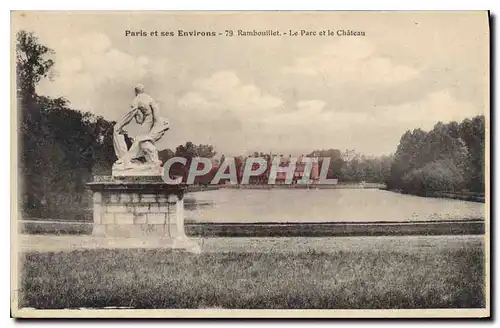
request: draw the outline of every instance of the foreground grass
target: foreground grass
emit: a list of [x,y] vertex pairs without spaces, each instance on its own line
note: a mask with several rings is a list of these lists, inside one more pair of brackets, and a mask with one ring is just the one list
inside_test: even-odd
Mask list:
[[321,253],[312,251],[299,253],[210,253],[198,255],[161,250],[130,249],[126,250],[101,250],[48,253],[29,253],[21,255],[22,266],[20,286],[20,306],[49,309],[64,308],[117,306],[139,308],[331,308],[339,309],[430,308],[464,308],[485,307],[483,253],[481,249],[463,248],[457,250],[435,251],[431,250],[415,254],[381,251],[366,252],[344,251]]

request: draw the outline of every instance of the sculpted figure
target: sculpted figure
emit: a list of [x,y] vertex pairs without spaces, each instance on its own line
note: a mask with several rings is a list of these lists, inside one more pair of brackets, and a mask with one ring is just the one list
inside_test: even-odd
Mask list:
[[[159,108],[154,99],[144,92],[144,86],[139,84],[134,89],[136,95],[131,104],[131,110],[120,119],[114,126],[114,147],[116,155],[118,159],[113,166],[113,176],[120,172],[133,170],[142,171],[147,171],[148,169],[160,167],[162,163],[158,157],[158,150],[154,143],[158,142],[169,128],[169,121],[159,115]],[[141,126],[141,133],[132,137],[132,144],[129,150],[127,147],[124,129],[133,119]]]

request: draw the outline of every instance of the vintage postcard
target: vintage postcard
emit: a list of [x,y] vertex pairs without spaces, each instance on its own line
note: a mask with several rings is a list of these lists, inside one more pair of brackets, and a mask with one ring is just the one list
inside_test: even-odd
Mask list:
[[13,11],[12,16],[12,116],[12,316],[19,318],[54,317],[220,317],[384,318],[397,317],[467,317],[486,318],[490,316],[490,169],[490,19],[488,11],[420,12],[275,12],[101,11],[75,12]]

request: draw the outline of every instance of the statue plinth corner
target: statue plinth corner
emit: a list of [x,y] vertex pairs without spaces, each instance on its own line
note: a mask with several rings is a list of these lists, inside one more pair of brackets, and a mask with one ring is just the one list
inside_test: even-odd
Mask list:
[[97,237],[119,239],[132,239],[131,245],[141,240],[149,241],[153,238],[157,238],[160,244],[167,248],[186,251],[193,253],[201,253],[201,248],[196,241],[189,238],[185,233],[184,210],[184,195],[187,189],[187,185],[180,182],[176,184],[168,184],[163,181],[160,175],[153,175],[143,171],[144,175],[124,176],[95,176],[92,182],[88,182],[87,186],[92,192],[93,216],[93,229],[92,236]]

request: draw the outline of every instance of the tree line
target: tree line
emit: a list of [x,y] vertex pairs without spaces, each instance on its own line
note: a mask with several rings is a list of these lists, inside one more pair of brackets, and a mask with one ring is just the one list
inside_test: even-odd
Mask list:
[[437,123],[429,133],[417,128],[402,135],[391,166],[390,175],[386,182],[388,188],[399,190],[406,193],[421,195],[431,195],[437,191],[444,191],[457,192],[466,191],[478,193],[484,193],[485,183],[485,118],[483,114],[460,122],[452,122],[445,124],[441,122]]

